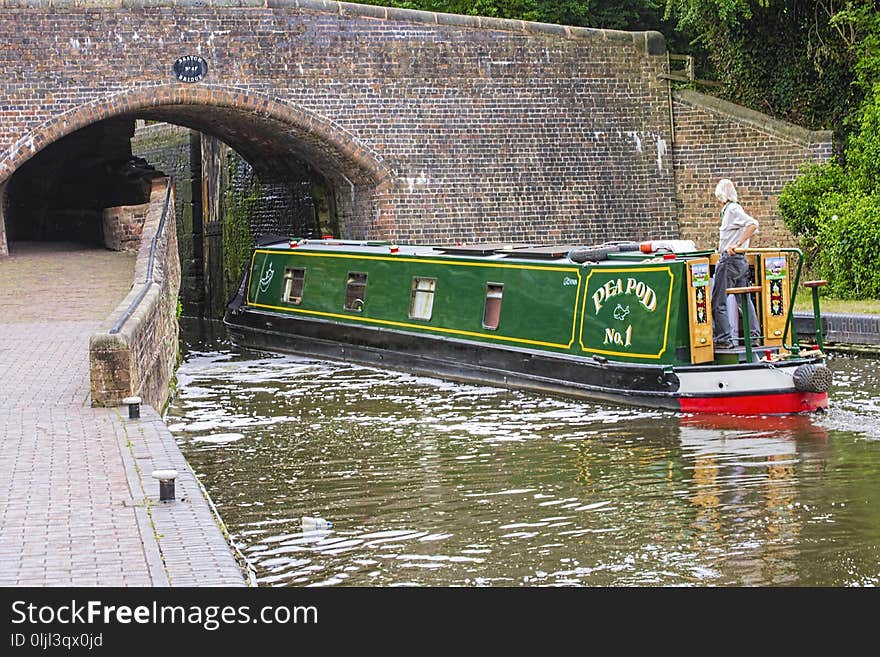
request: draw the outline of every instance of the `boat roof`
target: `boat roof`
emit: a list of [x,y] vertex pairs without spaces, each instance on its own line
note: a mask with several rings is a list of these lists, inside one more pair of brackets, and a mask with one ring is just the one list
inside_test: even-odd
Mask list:
[[[258,240],[257,247],[262,249],[283,250],[297,249],[314,252],[337,252],[379,255],[396,254],[419,257],[432,257],[473,258],[483,260],[528,261],[542,260],[549,263],[582,264],[569,258],[571,252],[578,249],[600,248],[573,242],[558,244],[496,242],[484,243],[441,245],[417,245],[375,240],[348,240],[327,237],[320,239],[277,238],[273,235],[270,239]],[[594,264],[621,264],[642,262],[665,256],[669,259],[686,259],[692,257],[703,257],[712,251],[695,251],[679,253],[643,253],[637,251],[607,253],[607,258]]]

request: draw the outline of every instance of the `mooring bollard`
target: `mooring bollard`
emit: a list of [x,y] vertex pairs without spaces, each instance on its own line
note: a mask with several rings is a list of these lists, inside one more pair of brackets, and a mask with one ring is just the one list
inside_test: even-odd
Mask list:
[[175,470],[157,470],[152,472],[152,477],[159,481],[159,498],[161,502],[175,501],[175,480],[179,473]]
[[124,405],[128,405],[129,415],[129,419],[136,419],[140,418],[140,410],[141,398],[137,396],[133,396],[131,397],[127,397],[122,400]]

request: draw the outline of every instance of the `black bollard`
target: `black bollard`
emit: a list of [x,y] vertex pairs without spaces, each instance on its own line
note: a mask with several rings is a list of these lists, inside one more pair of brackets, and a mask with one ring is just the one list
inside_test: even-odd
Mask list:
[[129,419],[140,419],[140,410],[141,398],[137,396],[133,396],[131,397],[127,397],[122,400],[124,404],[128,405]]
[[163,502],[175,501],[175,480],[179,473],[175,470],[157,470],[152,472],[152,477],[159,481],[159,499]]

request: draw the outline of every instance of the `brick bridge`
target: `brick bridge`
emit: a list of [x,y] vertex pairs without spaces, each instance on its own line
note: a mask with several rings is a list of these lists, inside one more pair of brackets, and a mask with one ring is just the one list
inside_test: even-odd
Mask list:
[[[0,0],[0,256],[12,245],[12,258],[0,259],[0,299],[20,306],[0,307],[0,362],[7,370],[0,419],[7,417],[4,499],[27,500],[7,514],[15,526],[0,549],[14,556],[0,564],[0,581],[11,584],[193,582],[191,563],[176,570],[173,555],[190,554],[222,575],[232,556],[214,561],[190,549],[195,527],[217,528],[202,517],[185,525],[174,513],[116,520],[106,500],[128,500],[130,510],[147,499],[133,474],[168,464],[176,445],[152,410],[156,431],[125,425],[106,409],[82,409],[82,403],[113,405],[132,393],[159,408],[166,397],[177,345],[174,296],[181,280],[173,211],[167,232],[160,229],[172,194],[133,165],[131,138],[136,118],[184,126],[229,144],[268,180],[294,179],[305,165],[323,178],[343,237],[424,241],[550,240],[579,242],[683,236],[711,242],[718,213],[710,192],[718,176],[737,180],[742,198],[761,221],[764,244],[786,237],[775,219],[775,196],[803,161],[829,157],[830,139],[694,93],[670,91],[666,45],[658,32],[629,33],[420,12],[315,0]],[[140,247],[131,292],[102,324],[87,285],[93,273],[107,274],[100,258],[74,254],[70,271],[53,251],[43,262],[16,242],[66,239],[101,244],[133,242]],[[207,246],[219,223],[204,215],[198,222],[193,201],[189,240],[195,259],[216,257]],[[48,380],[57,389],[61,372],[67,376],[71,398],[44,421],[35,400]],[[95,315],[75,331],[53,314],[59,302],[71,320],[71,288],[85,295],[84,307]],[[204,58],[208,73],[198,81],[179,81],[172,73],[173,62],[187,55]],[[98,522],[80,522],[80,500],[67,500],[68,491],[91,490]],[[105,229],[107,217],[140,217],[142,236]],[[39,309],[39,324],[11,326],[25,314],[18,308]],[[107,467],[96,474],[77,465],[80,456]],[[151,240],[159,245],[154,279],[149,279]],[[11,271],[33,271],[31,293]],[[85,352],[90,354],[90,399],[85,400]],[[141,545],[146,558],[136,571],[129,556]],[[128,435],[128,431],[166,435],[165,441]],[[214,184],[199,173],[192,190]],[[106,455],[128,455],[129,468]],[[121,331],[109,328],[133,311]],[[69,517],[57,521],[59,503]]]
[[[10,198],[18,170],[21,179],[40,152],[59,140],[84,135],[77,162],[54,157],[22,187],[30,197],[56,198],[63,186],[47,187],[47,177],[72,178],[100,158],[106,135],[94,129],[137,118],[180,124],[221,139],[269,176],[281,178],[304,163],[328,180],[343,237],[409,241],[570,240],[640,239],[683,236],[710,238],[717,213],[708,190],[718,176],[730,176],[774,238],[775,194],[804,160],[828,158],[831,136],[778,125],[770,119],[670,91],[666,45],[660,33],[609,31],[309,0],[0,0],[0,71],[0,254],[31,219]],[[172,73],[173,62],[184,55],[200,55],[207,63],[207,74],[198,82],[180,82]],[[75,185],[94,185],[95,173]],[[107,151],[104,161],[126,154]]]
[[[631,234],[673,235],[676,231],[668,83],[658,78],[668,66],[664,41],[659,33],[625,33],[410,11],[314,0],[83,0],[0,0],[0,69],[0,185],[45,146],[80,129],[116,117],[136,117],[182,124],[222,139],[249,160],[283,177],[285,170],[306,162],[332,182],[342,231],[350,238],[456,239],[600,238],[627,221]],[[202,56],[209,68],[201,82],[180,82],[171,74],[174,61],[185,54]]]

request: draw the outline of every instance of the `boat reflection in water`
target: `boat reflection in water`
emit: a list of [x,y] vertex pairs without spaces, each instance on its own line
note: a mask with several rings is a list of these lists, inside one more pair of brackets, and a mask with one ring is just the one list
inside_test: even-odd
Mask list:
[[[742,417],[695,415],[592,403],[514,390],[460,384],[376,368],[235,349],[227,343],[211,343],[188,355],[179,373],[180,389],[167,418],[188,460],[212,496],[230,532],[255,567],[260,585],[297,586],[772,585],[824,586],[880,582],[877,554],[880,499],[880,441],[833,427],[833,412],[825,416]],[[845,402],[872,389],[873,362],[839,360],[840,381],[861,383],[834,391]],[[333,524],[328,530],[303,532],[303,518],[319,516]],[[876,416],[860,416],[860,425],[876,424]]]
[[682,417],[680,421],[681,443],[686,452],[692,455],[706,453],[738,454],[746,456],[779,456],[796,454],[799,441],[824,443],[828,438],[828,432],[810,417],[801,415],[775,416],[696,415]]
[[801,577],[798,557],[805,527],[810,524],[809,506],[798,489],[799,480],[806,479],[807,471],[820,472],[825,469],[824,458],[815,459],[817,450],[821,453],[827,445],[828,432],[809,418],[801,416],[736,417],[726,416],[702,416],[681,418],[681,440],[683,460],[692,464],[692,478],[683,480],[688,484],[688,499],[695,511],[691,526],[700,542],[725,544],[724,568],[737,573],[738,583],[744,585],[763,585],[769,576],[774,585],[799,583]]

